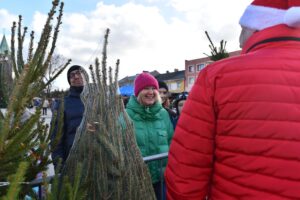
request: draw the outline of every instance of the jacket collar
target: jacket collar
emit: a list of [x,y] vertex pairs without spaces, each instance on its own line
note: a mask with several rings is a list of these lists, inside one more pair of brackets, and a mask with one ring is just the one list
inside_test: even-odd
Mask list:
[[127,109],[131,109],[132,110],[136,113],[139,114],[139,118],[140,117],[147,120],[154,120],[158,118],[157,114],[158,114],[163,107],[162,107],[161,103],[157,102],[153,105],[148,107],[146,106],[141,105],[137,100],[138,99],[134,96],[131,96],[127,105]]
[[259,49],[267,47],[271,47],[279,44],[276,42],[283,41],[298,41],[300,46],[300,29],[291,28],[285,25],[277,25],[254,33],[247,41],[245,44],[244,48],[242,50],[242,54],[245,54],[249,52],[255,51]]
[[69,96],[75,97],[79,97],[83,89],[83,85],[82,87],[77,87],[71,86],[69,90]]

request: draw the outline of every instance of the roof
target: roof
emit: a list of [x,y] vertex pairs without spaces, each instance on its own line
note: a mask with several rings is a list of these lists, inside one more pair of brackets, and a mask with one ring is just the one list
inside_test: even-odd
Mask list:
[[241,50],[236,50],[238,51],[229,52],[229,56],[231,57],[232,56],[236,56],[241,54]]
[[[200,63],[213,62],[211,61],[209,56],[207,56],[205,57],[200,58],[189,60],[185,60],[186,63]],[[229,52],[229,57],[236,56],[241,54],[241,50],[236,50],[238,51]]]
[[171,80],[180,79],[184,79],[185,75],[185,70],[180,70],[182,71],[168,72],[164,74],[160,74],[156,76],[155,76],[157,80],[162,81]]
[[136,75],[132,76],[127,76],[118,81],[120,82],[127,81],[131,81],[132,80],[133,81],[135,79]]
[[9,53],[9,49],[5,35],[4,34],[0,45],[0,54],[4,54]]
[[[138,74],[131,76],[127,76],[123,78],[118,81],[120,83],[118,84],[123,84],[125,82],[132,82],[133,83],[135,79]],[[148,73],[152,74],[151,75],[155,76],[159,74],[159,72],[155,70]]]

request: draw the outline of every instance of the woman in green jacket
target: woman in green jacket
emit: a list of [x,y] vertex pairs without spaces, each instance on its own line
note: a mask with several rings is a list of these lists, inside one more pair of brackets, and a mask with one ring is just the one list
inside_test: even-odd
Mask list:
[[[171,122],[169,116],[168,112],[162,107],[160,97],[158,91],[158,83],[156,79],[149,73],[144,72],[136,77],[134,84],[134,96],[131,96],[127,105],[126,110],[134,125],[137,143],[143,157],[157,154],[161,153],[168,152],[170,143],[173,135],[173,127]],[[148,165],[150,172],[155,193],[158,199],[160,197],[160,184],[161,186],[160,178],[161,172],[159,160],[154,162],[150,162]]]

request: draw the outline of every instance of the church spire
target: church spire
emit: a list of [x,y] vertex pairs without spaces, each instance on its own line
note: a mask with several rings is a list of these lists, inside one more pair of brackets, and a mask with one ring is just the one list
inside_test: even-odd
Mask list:
[[5,35],[4,34],[0,45],[0,54],[5,54],[6,52],[9,53],[9,49]]

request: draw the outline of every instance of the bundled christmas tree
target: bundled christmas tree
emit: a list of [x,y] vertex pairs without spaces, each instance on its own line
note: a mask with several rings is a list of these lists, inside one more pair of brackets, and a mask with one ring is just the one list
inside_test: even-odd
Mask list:
[[[107,30],[103,49],[101,65],[96,58],[95,67],[90,67],[92,83],[86,82],[82,95],[82,99],[85,106],[85,110],[83,120],[76,133],[75,140],[63,170],[63,176],[69,177],[71,183],[78,179],[73,178],[78,172],[78,167],[81,171],[80,182],[80,187],[85,187],[87,191],[86,199],[106,199],[119,200],[123,199],[138,200],[145,199],[150,200],[155,198],[152,186],[150,175],[137,146],[135,138],[134,129],[125,111],[121,97],[118,93],[118,81],[117,83],[119,61],[117,61],[114,75],[111,67],[107,70],[106,62],[107,42],[109,30]],[[88,80],[87,75],[85,79]]]

